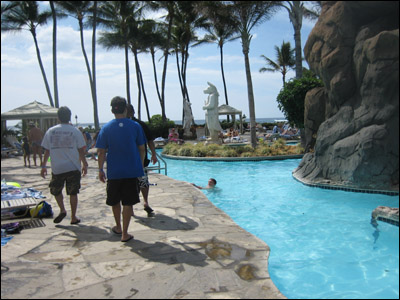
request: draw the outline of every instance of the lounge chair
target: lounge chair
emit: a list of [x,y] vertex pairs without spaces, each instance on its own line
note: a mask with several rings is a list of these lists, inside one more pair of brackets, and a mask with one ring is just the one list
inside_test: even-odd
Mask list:
[[161,137],[159,137],[154,140],[155,148],[161,148],[166,145],[166,143],[169,141]]
[[1,200],[1,219],[10,219],[14,217],[13,212],[23,208],[29,208],[33,206],[36,206],[41,199],[36,199],[32,197],[28,197],[26,198],[11,199],[5,200]]
[[6,147],[3,151],[3,147],[2,150],[2,155],[4,151],[8,154],[14,153],[18,155],[23,155],[23,152],[21,143],[17,140],[15,136],[11,136],[9,135],[5,137],[7,142],[10,146],[11,147]]

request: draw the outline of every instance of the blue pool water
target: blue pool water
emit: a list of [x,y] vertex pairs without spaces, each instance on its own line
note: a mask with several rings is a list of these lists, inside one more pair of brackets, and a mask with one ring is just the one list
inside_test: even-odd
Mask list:
[[217,188],[211,191],[203,190],[209,200],[225,212],[240,226],[264,241],[270,246],[269,272],[274,283],[287,298],[354,299],[364,299],[371,298],[380,299],[399,298],[399,227],[378,221],[377,229],[370,224],[372,210],[381,205],[395,207],[399,207],[399,197],[319,189],[306,186],[294,180],[291,173],[298,165],[300,160],[245,162],[202,162],[173,160],[167,159],[169,177],[205,186],[210,176],[217,180]]

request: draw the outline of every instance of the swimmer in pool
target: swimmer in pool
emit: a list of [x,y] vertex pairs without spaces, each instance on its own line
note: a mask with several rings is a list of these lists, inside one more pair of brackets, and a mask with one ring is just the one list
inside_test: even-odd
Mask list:
[[214,178],[210,178],[208,181],[208,185],[205,187],[197,186],[197,185],[193,183],[191,184],[197,188],[202,189],[212,189],[216,186],[217,182]]

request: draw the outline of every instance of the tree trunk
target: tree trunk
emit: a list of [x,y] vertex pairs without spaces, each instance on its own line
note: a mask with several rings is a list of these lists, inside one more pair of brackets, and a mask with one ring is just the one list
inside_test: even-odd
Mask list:
[[247,84],[248,96],[249,110],[250,118],[250,122],[251,144],[254,149],[257,145],[256,131],[255,112],[254,96],[253,89],[251,74],[249,59],[248,55],[249,53],[250,38],[247,36],[243,37],[242,38],[242,42],[243,52],[245,60],[245,65]]
[[151,53],[153,68],[154,78],[155,82],[157,95],[159,99],[160,105],[162,105],[162,99],[160,93],[158,82],[157,76],[157,72],[155,60],[155,53],[154,48],[151,49]]
[[296,64],[296,77],[297,79],[302,77],[302,56],[301,37],[301,26],[297,25],[294,29],[295,29],[294,40],[295,38],[295,42]]
[[57,23],[56,12],[54,6],[54,1],[49,1],[52,13],[53,23],[53,73],[54,95],[55,107],[58,108],[59,106],[58,88],[57,75],[57,50],[56,52],[57,46],[57,38],[56,40],[57,34]]
[[127,100],[129,104],[131,104],[130,87],[130,81],[129,58],[129,54],[128,47],[129,46],[125,45],[125,59],[126,77],[126,82]]
[[[223,79],[224,91],[225,95],[226,105],[229,105],[228,100],[228,98],[226,84],[224,72],[223,61],[223,47],[224,46],[220,45],[220,50],[221,62],[220,66],[221,64],[222,81]],[[231,121],[230,120],[230,118],[228,114],[227,116],[227,122]]]
[[100,129],[99,122],[98,114],[97,97],[96,76],[96,34],[97,12],[97,1],[94,1],[93,6],[94,4],[93,17],[93,25],[92,46],[92,73],[93,77],[92,94],[93,106],[94,120],[94,124],[96,131]]
[[51,93],[47,79],[44,68],[42,62],[40,52],[37,41],[36,36],[36,32],[32,30],[31,32],[33,36],[35,46],[39,64],[41,70],[42,76],[44,80],[45,85],[49,100],[51,106],[54,107],[54,105]]
[[138,98],[137,113],[138,119],[141,120],[141,92],[140,79],[138,61],[137,56],[137,52],[136,50],[132,50],[134,55],[135,61],[136,75],[137,79],[138,91]]
[[80,34],[81,42],[81,46],[82,52],[84,57],[87,70],[89,78],[91,94],[92,96],[92,101],[94,101],[93,88],[93,81],[89,63],[85,49],[84,45],[83,30],[83,24],[81,19],[79,19]]
[[146,108],[146,110],[149,123],[151,118],[150,115],[148,103],[147,96],[145,91],[143,78],[142,73],[140,67],[139,60],[137,63],[139,75],[141,88],[143,92],[144,101]]
[[162,76],[161,89],[161,100],[162,120],[165,124],[166,120],[165,105],[165,87],[167,68],[167,63],[168,59],[171,35],[173,19],[173,11],[169,11],[169,20],[167,36],[167,40],[166,49],[164,49],[164,63]]

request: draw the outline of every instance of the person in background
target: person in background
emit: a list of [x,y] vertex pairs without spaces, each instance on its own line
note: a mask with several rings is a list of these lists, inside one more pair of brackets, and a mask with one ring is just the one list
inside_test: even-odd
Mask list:
[[[71,117],[71,112],[68,107],[64,106],[58,109],[58,117],[61,123],[48,129],[45,135],[41,146],[45,149],[44,158],[42,165],[41,175],[44,179],[47,174],[46,164],[50,155],[51,160],[52,176],[49,186],[51,195],[54,195],[61,212],[53,221],[55,223],[60,223],[65,217],[67,213],[64,204],[62,191],[65,183],[66,189],[66,193],[70,196],[71,214],[71,224],[78,224],[81,220],[76,215],[78,203],[78,194],[81,187],[80,183],[81,179],[81,172],[84,177],[87,173],[88,164],[85,158],[85,149],[86,145],[82,133],[76,128],[69,124]],[[83,166],[81,167],[81,161]]]
[[[121,236],[121,242],[128,242],[134,238],[128,231],[130,220],[133,215],[133,205],[140,202],[139,195],[138,178],[144,176],[143,168],[143,164],[145,153],[145,139],[143,131],[140,125],[126,117],[127,111],[127,104],[125,99],[117,96],[113,98],[111,102],[112,112],[116,118],[103,126],[97,138],[96,145],[98,153],[99,180],[105,183],[107,178],[107,197],[106,204],[111,206],[116,225],[111,229],[114,233]],[[107,150],[107,177],[104,172],[103,167],[106,157]],[[121,211],[122,213],[122,227],[121,224]]]
[[132,105],[128,103],[127,112],[127,117],[136,122],[140,124],[144,132],[147,141],[147,145],[148,145],[152,153],[151,160],[148,160],[147,155],[147,148],[145,144],[144,173],[143,177],[138,178],[139,182],[140,189],[144,200],[144,209],[147,213],[148,217],[154,217],[154,210],[150,207],[148,202],[149,188],[150,185],[148,179],[148,173],[146,167],[149,165],[150,161],[154,164],[158,161],[155,149],[154,140],[153,135],[148,127],[143,121],[139,120],[134,117],[135,111]]
[[30,162],[30,147],[29,142],[27,136],[23,137],[22,149],[23,151],[24,165],[26,168],[26,159],[27,159],[29,164],[29,168],[31,167]]
[[30,121],[29,126],[30,128],[28,134],[28,139],[31,146],[32,152],[33,154],[34,166],[37,166],[36,159],[36,155],[38,155],[40,159],[40,165],[42,165],[42,149],[41,145],[43,137],[43,131],[35,126],[35,123],[31,122]]
[[176,131],[174,127],[173,129],[172,127],[171,132],[168,137],[168,139],[169,141],[177,143],[179,139],[179,135]]
[[86,142],[87,148],[86,147],[86,152],[87,154],[90,149],[91,149],[93,140],[91,135],[88,131],[84,131],[84,134],[86,138]]

